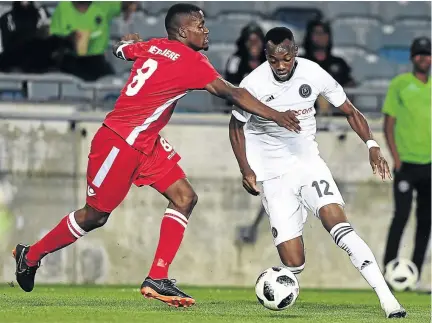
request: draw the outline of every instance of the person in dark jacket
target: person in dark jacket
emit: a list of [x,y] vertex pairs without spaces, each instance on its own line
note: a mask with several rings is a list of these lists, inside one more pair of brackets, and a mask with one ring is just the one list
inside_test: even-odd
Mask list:
[[[335,56],[332,53],[333,44],[332,39],[332,34],[330,24],[321,20],[313,20],[308,23],[303,43],[303,47],[305,53],[303,57],[317,63],[325,70],[344,88],[355,86],[355,82],[351,74],[351,68],[343,58]],[[326,101],[319,98],[317,102],[318,106],[316,107],[323,112],[330,112],[330,104]]]
[[0,71],[18,71],[30,73],[41,73],[46,72],[55,67],[56,63],[55,58],[55,53],[61,49],[70,47],[73,44],[66,39],[54,36],[49,36],[49,25],[50,21],[48,12],[42,7],[37,7],[34,2],[23,1],[21,2],[15,1],[12,5],[12,9],[0,17],[0,28],[2,45],[3,51],[0,56]]
[[310,22],[309,21],[303,43],[303,47],[305,52],[304,58],[314,61],[330,74],[341,86],[345,87],[354,86],[355,84],[354,79],[352,78],[350,66],[347,64],[343,58],[332,55],[332,46],[333,48],[331,28],[329,24],[320,20],[315,20]]

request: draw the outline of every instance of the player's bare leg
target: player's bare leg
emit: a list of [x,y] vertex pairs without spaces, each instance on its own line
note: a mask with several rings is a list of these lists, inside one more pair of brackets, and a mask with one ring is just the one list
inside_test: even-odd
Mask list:
[[160,237],[153,263],[148,276],[144,281],[141,287],[141,293],[147,298],[153,298],[166,303],[171,306],[180,307],[188,307],[195,304],[195,300],[190,296],[181,291],[175,284],[175,281],[168,279],[168,269],[176,254],[180,246],[191,213],[198,200],[197,196],[187,179],[183,178],[178,180],[167,189],[163,194],[169,201],[169,203],[162,221],[160,232]]
[[104,225],[109,217],[109,213],[101,212],[86,204],[83,208],[71,213],[63,218],[57,226],[48,233],[40,240],[31,246],[22,244],[18,244],[13,251],[13,255],[16,260],[16,278],[18,283],[23,290],[30,293],[34,287],[35,275],[41,261],[47,254],[52,253],[65,247],[71,244],[89,232]]
[[299,236],[290,240],[280,243],[277,248],[280,258],[282,262],[289,270],[295,274],[299,274],[304,269],[305,265],[305,257],[304,250],[303,237]]
[[338,246],[347,252],[353,264],[360,272],[365,279],[375,291],[380,300],[381,306],[385,312],[387,318],[397,318],[406,317],[406,310],[401,306],[392,293],[386,283],[375,258],[372,252],[368,246],[356,233],[349,223],[344,211],[340,205],[336,204],[330,204],[320,208],[319,213],[320,218],[324,227],[331,235]]

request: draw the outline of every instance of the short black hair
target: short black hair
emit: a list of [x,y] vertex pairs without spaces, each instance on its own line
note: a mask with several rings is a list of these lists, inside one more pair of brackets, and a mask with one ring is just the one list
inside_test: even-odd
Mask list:
[[277,45],[281,44],[283,41],[287,39],[293,42],[294,42],[294,36],[291,30],[285,27],[277,27],[270,29],[265,36],[264,40],[266,45],[270,40],[273,44]]
[[168,34],[170,34],[175,33],[178,28],[180,27],[179,22],[180,24],[179,17],[182,15],[192,14],[201,11],[201,8],[192,4],[184,3],[179,3],[170,7],[166,15],[165,20],[165,28]]

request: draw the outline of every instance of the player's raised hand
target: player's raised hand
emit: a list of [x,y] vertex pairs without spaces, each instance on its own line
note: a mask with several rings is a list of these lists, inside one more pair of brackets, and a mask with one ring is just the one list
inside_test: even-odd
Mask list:
[[299,133],[301,129],[300,124],[299,126],[299,121],[295,115],[296,114],[292,111],[289,110],[284,112],[279,112],[276,119],[274,120],[278,125],[287,129],[294,132]]
[[242,184],[246,191],[250,194],[256,196],[260,194],[260,192],[257,186],[256,181],[256,176],[253,170],[251,169],[247,169],[249,170],[242,171],[243,177]]
[[369,149],[369,160],[374,174],[378,173],[380,177],[384,180],[387,178],[392,179],[391,173],[387,162],[385,158],[382,156],[381,151],[379,147],[373,147]]
[[122,37],[121,40],[124,41],[133,41],[133,43],[141,42],[143,41],[137,32],[133,34],[128,34]]

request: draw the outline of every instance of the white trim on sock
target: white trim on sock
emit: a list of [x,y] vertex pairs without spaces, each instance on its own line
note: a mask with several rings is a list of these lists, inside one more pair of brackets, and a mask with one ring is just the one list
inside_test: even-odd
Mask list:
[[87,232],[82,229],[77,223],[75,219],[74,214],[76,212],[71,212],[68,216],[68,222],[67,220],[68,227],[70,231],[77,239],[87,234]]
[[336,225],[330,230],[330,233],[335,243],[342,248],[341,244],[342,242],[341,241],[343,237],[352,232],[354,232],[354,230],[349,223],[340,223]]
[[187,224],[188,223],[188,219],[182,214],[176,210],[169,208],[167,208],[165,212],[165,214],[167,214],[174,215],[178,217],[182,220]]
[[348,227],[351,225],[348,223],[344,222],[342,223],[336,224],[330,231],[330,233],[332,236],[333,237],[336,230],[338,230],[340,228],[344,227]]
[[297,267],[293,267],[285,266],[283,266],[292,272],[292,273],[297,274],[301,273],[303,270],[305,266],[305,264],[302,265]]

